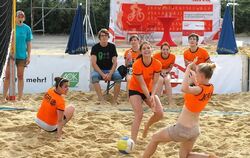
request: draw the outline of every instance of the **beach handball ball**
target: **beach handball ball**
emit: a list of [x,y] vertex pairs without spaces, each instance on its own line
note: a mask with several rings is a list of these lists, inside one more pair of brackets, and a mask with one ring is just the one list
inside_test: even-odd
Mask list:
[[134,141],[128,137],[126,136],[124,137],[122,137],[117,143],[117,147],[119,151],[120,152],[124,154],[129,154],[131,151],[132,153],[132,151],[134,147]]

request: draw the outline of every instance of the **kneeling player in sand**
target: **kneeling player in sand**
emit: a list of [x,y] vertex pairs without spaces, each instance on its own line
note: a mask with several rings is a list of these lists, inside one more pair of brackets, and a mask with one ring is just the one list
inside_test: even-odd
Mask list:
[[57,132],[57,139],[59,140],[61,139],[62,131],[63,126],[72,118],[75,108],[72,106],[65,107],[65,102],[63,97],[62,94],[67,94],[69,85],[69,81],[66,79],[60,77],[56,77],[55,80],[56,83],[54,88],[50,88],[44,96],[43,100],[39,109],[37,115],[36,121],[37,125],[46,131],[51,132]]

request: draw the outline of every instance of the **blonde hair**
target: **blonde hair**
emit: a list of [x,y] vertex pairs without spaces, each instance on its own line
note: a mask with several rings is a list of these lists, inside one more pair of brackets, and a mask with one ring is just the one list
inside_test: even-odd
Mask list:
[[141,52],[143,45],[147,44],[151,46],[149,47],[152,47],[151,43],[147,41],[143,41],[141,44],[139,49],[140,49]]
[[215,63],[202,63],[198,65],[198,71],[204,74],[205,76],[205,78],[210,79],[212,77],[214,70],[216,67]]

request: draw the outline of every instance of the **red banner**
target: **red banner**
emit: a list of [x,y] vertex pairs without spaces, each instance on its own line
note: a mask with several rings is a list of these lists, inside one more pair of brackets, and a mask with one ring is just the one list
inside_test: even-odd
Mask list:
[[170,32],[182,32],[182,21],[185,20],[187,21],[193,18],[197,18],[195,12],[204,13],[204,16],[200,13],[199,16],[204,19],[205,16],[205,20],[191,20],[194,21],[204,21],[205,30],[203,31],[208,32],[212,31],[212,19],[206,17],[211,16],[207,13],[213,12],[213,4],[199,5],[181,5],[177,4],[173,5],[169,4],[159,5],[150,5],[134,3],[135,4],[129,3],[122,3],[120,12],[117,14],[119,15],[117,21],[122,30],[129,31],[155,31],[162,32],[163,28],[162,24],[158,19],[158,17],[175,17],[176,19],[172,24],[170,28]]

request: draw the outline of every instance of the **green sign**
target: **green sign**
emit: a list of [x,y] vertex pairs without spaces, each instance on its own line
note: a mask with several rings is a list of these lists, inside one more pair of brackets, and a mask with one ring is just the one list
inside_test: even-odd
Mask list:
[[69,87],[76,87],[76,86],[79,82],[79,72],[65,72],[60,76],[62,77],[69,80]]

